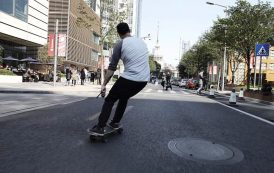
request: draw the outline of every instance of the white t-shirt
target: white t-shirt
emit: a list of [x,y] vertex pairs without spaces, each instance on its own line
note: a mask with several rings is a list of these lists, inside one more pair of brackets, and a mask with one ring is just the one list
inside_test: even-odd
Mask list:
[[138,38],[132,37],[127,37],[117,42],[114,48],[112,57],[108,69],[115,71],[120,58],[123,62],[125,69],[122,75],[121,76],[126,79],[134,81],[146,82],[149,81],[150,76],[149,59],[149,53],[146,45],[143,40]]

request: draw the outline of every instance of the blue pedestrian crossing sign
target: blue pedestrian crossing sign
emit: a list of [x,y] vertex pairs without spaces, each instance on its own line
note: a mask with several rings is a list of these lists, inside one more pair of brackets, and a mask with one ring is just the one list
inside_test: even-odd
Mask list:
[[256,50],[255,48],[256,54],[256,56],[269,56],[269,46],[270,48],[269,44],[265,43],[266,44],[256,44]]

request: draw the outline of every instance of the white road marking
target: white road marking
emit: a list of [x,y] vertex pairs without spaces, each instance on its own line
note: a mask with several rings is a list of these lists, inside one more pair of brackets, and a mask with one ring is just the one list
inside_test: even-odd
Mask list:
[[163,90],[157,90],[158,93],[163,93]]
[[190,93],[183,91],[181,91],[183,94],[187,95],[191,94]]
[[171,90],[170,93],[175,94],[176,92]]
[[145,93],[150,92],[153,91],[151,90],[153,89],[148,89],[143,92],[147,92]]
[[49,107],[59,105],[63,105],[72,103],[81,101],[86,99],[87,98],[83,98],[81,99],[73,100],[65,101],[61,103],[54,103],[42,105],[37,105],[33,107],[27,107],[26,105],[26,108],[20,110],[16,110],[8,112],[5,112],[0,114],[0,118],[3,117],[4,117],[16,114],[32,111],[40,109]]
[[226,107],[232,109],[241,113],[249,116],[256,119],[266,123],[270,125],[274,126],[274,123],[270,121],[264,119],[250,113],[248,113],[246,112],[235,108],[227,105],[217,101],[215,102]]

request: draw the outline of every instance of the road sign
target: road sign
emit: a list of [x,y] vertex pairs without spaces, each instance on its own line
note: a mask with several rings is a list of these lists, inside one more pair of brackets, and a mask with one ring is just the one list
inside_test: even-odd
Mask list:
[[270,48],[269,44],[265,43],[266,44],[256,44],[256,56],[269,56],[269,46]]

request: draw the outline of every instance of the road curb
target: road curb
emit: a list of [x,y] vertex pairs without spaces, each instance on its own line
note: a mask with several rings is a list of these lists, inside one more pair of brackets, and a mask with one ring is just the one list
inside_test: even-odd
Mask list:
[[[248,101],[259,103],[263,104],[268,105],[274,106],[274,102],[270,102],[261,100],[248,97],[244,97],[245,100]],[[222,96],[229,97],[228,95],[224,94],[216,93],[216,95]]]
[[54,94],[54,92],[48,91],[41,91],[27,90],[0,90],[0,93],[8,93],[6,94],[18,93],[31,94],[29,93],[34,94]]

